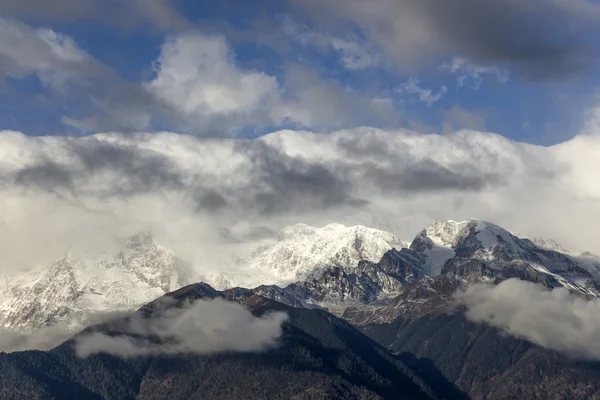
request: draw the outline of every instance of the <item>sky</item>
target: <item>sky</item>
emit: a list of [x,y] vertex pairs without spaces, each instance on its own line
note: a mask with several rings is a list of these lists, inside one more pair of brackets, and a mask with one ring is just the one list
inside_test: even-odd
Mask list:
[[386,0],[265,1],[113,0],[5,0],[0,5],[0,128],[32,135],[87,135],[99,132],[170,131],[204,137],[254,137],[281,129],[302,129],[325,132],[362,126],[385,128],[407,128],[418,132],[447,134],[461,128],[495,132],[515,140],[544,145],[556,144],[571,138],[585,125],[585,112],[596,105],[598,90],[598,58],[600,5],[591,0],[452,0],[448,1]]
[[320,226],[333,222],[384,229],[407,241],[433,220],[481,218],[527,236],[550,237],[575,250],[600,253],[600,233],[593,224],[600,219],[600,124],[598,59],[600,4],[590,0],[319,0],[258,1],[80,0],[4,0],[0,6],[0,272],[51,260],[70,250],[96,251],[146,229],[152,231],[160,242],[206,272],[234,265],[239,256],[287,226],[302,223]]

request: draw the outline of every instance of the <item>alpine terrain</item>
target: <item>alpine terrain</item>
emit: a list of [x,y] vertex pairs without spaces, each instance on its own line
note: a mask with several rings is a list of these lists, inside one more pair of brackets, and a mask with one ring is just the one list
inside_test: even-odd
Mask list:
[[[2,317],[6,327],[22,329],[65,323],[76,329],[90,322],[90,313],[139,309],[134,314],[105,316],[109,321],[91,326],[50,351],[25,351],[0,354],[1,398],[240,398],[353,398],[484,399],[533,398],[589,399],[600,395],[600,364],[548,349],[480,322],[473,322],[455,294],[481,282],[495,285],[513,278],[547,288],[562,288],[583,300],[600,297],[600,260],[592,254],[569,251],[551,240],[520,237],[492,223],[474,219],[465,222],[439,221],[427,226],[407,245],[388,233],[366,228],[331,225],[321,228],[298,225],[283,230],[272,245],[259,248],[248,259],[249,269],[280,279],[280,283],[218,290],[206,283],[188,283],[200,274],[154,241],[149,233],[132,237],[117,253],[82,261],[66,257],[19,279],[4,282]],[[210,351],[212,334],[223,340],[240,329],[225,326],[236,321],[225,314],[229,306],[220,311],[212,329],[213,311],[187,311],[198,302],[218,299],[249,311],[255,317],[243,316],[243,336],[234,336],[232,349],[222,344]],[[271,328],[260,325],[258,344],[246,345],[240,342],[252,337],[253,320],[270,321]],[[273,320],[282,325],[276,339],[272,331]],[[196,325],[197,314],[204,318]]]
[[[158,244],[148,231],[128,239],[118,251],[110,252],[106,251],[84,257],[73,257],[68,253],[58,260],[15,274],[0,278],[0,327],[20,330],[26,332],[45,326],[58,324],[67,329],[82,329],[88,320],[100,318],[105,314],[135,310],[145,303],[168,292],[203,279],[206,265],[191,266],[167,249]],[[378,261],[385,253],[393,248],[401,248],[409,245],[389,233],[360,226],[350,227],[334,224],[319,228],[300,224],[282,230],[272,244],[260,247],[233,266],[239,272],[214,274],[206,279],[217,288],[228,288],[238,286],[254,287],[264,283],[283,284],[297,280],[331,267],[354,267],[361,261]]]

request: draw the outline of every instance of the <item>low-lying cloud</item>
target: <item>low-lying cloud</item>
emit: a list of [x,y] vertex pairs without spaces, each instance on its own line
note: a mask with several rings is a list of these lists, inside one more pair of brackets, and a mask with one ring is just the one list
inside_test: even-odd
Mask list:
[[483,322],[499,328],[515,336],[526,339],[541,346],[567,353],[578,357],[600,359],[600,299],[587,300],[570,293],[567,289],[559,288],[549,290],[540,285],[516,279],[509,279],[496,286],[484,284],[473,285],[464,292],[456,295],[468,308],[467,317],[476,322]]
[[595,172],[599,169],[600,140],[597,135],[585,135],[551,148],[513,142],[498,135],[469,131],[443,135],[424,135],[408,131],[364,128],[324,134],[296,131],[281,131],[255,139],[204,139],[170,133],[150,134],[102,134],[81,138],[57,137],[30,137],[14,132],[0,132],[0,272],[21,270],[32,265],[54,261],[70,250],[74,256],[120,246],[127,238],[143,231],[152,231],[157,242],[188,262],[202,275],[233,268],[236,261],[270,238],[253,232],[276,232],[297,222],[320,226],[333,222],[351,225],[359,224],[389,231],[406,241],[434,220],[481,218],[527,235],[551,237],[567,247],[598,253],[599,235],[589,230],[589,220],[600,219],[600,193]]
[[49,350],[64,342],[74,335],[77,331],[60,326],[49,326],[40,328],[30,332],[22,332],[17,330],[0,328],[0,352],[10,352],[30,350]]
[[31,350],[49,350],[63,343],[75,335],[83,327],[102,323],[127,316],[129,313],[115,311],[105,312],[90,311],[84,315],[80,315],[80,319],[77,323],[60,321],[54,324],[26,330],[17,328],[0,328],[0,352],[11,352]]
[[147,319],[138,314],[111,325],[112,334],[97,331],[80,334],[75,340],[75,346],[78,356],[85,357],[99,353],[105,353],[123,357],[133,357],[143,355],[188,353],[201,354],[211,354],[221,352],[252,352],[265,350],[277,345],[277,341],[282,333],[282,325],[287,318],[287,314],[280,312],[272,312],[257,318],[240,304],[219,299],[199,300],[186,304],[180,308],[168,308],[158,312]]

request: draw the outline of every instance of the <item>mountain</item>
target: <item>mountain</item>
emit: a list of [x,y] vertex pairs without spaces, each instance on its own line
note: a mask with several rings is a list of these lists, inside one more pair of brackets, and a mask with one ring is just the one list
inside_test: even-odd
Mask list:
[[[419,232],[408,248],[392,249],[385,253],[379,262],[360,261],[357,266],[339,266],[325,268],[318,273],[284,287],[264,286],[256,288],[255,293],[292,305],[311,306],[326,308],[337,315],[342,315],[350,307],[353,314],[359,313],[358,320],[371,320],[365,313],[372,313],[378,318],[388,314],[388,319],[406,311],[405,306],[412,303],[406,301],[399,306],[399,300],[409,292],[430,294],[438,283],[443,288],[441,292],[433,291],[435,297],[447,298],[453,292],[479,282],[498,283],[506,279],[515,278],[539,283],[549,288],[563,287],[576,294],[597,298],[600,294],[600,265],[597,258],[576,256],[539,246],[528,239],[518,237],[495,224],[475,219],[462,222],[449,221],[445,222],[437,221]],[[416,309],[410,313],[421,313],[420,307],[411,307]],[[382,315],[381,307],[389,307]],[[424,297],[419,302],[429,301]]]
[[[255,288],[236,288],[220,291],[206,284],[194,284],[175,291],[141,308],[135,315],[151,318],[163,305],[178,307],[198,299],[222,298],[245,307],[258,317],[279,311],[288,314],[278,346],[258,353],[228,351],[216,354],[142,354],[124,359],[102,353],[79,359],[74,348],[80,336],[99,331],[115,338],[128,337],[134,343],[162,343],[160,337],[118,330],[113,322],[94,326],[49,352],[27,351],[0,355],[0,391],[7,398],[165,398],[347,398],[548,399],[591,399],[600,397],[600,363],[580,360],[536,345],[487,325],[470,321],[452,294],[480,282],[495,284],[514,277],[551,288],[562,287],[581,297],[598,298],[598,258],[590,254],[575,253],[549,241],[521,237],[489,222],[474,220],[436,222],[420,231],[408,247],[386,250],[379,261],[359,260],[355,265],[321,264],[289,285],[262,285]],[[143,251],[129,251],[136,257],[119,257],[138,280],[160,287],[170,280],[155,274],[160,268],[143,267]],[[151,238],[142,236],[129,247],[153,249]],[[54,287],[62,298],[73,292],[67,284]],[[60,267],[69,272],[77,268],[67,268],[74,260],[64,260]],[[174,261],[172,271],[178,271],[181,265]],[[177,323],[169,332],[186,327]],[[244,324],[244,336],[250,336],[250,330]],[[228,320],[218,313],[216,318]]]
[[[458,291],[478,282],[497,282],[514,277],[540,283],[550,288],[564,287],[575,293],[594,297],[599,295],[600,263],[593,255],[570,252],[551,242],[518,237],[496,225],[476,219],[462,222],[435,222],[418,233],[410,244],[402,242],[392,234],[360,226],[350,227],[334,224],[319,228],[301,224],[281,230],[273,244],[259,248],[237,268],[245,272],[246,277],[222,275],[208,282],[220,289],[234,286],[255,287],[251,292],[295,307],[324,308],[338,316],[353,314],[352,321],[380,321],[384,314],[387,321],[402,313],[421,314],[426,307],[414,307],[415,302],[397,300],[413,289],[418,293],[429,293],[430,283],[446,277],[445,285]],[[157,244],[149,233],[142,233],[128,240],[118,251],[81,258],[66,255],[60,260],[8,279],[0,279],[0,327],[28,331],[44,326],[61,325],[71,330],[79,329],[89,323],[90,316],[134,310],[146,302],[169,291],[200,280],[198,267],[189,266],[170,251]],[[445,292],[437,297],[449,297]],[[417,291],[415,285],[424,285]]]
[[363,331],[413,368],[421,368],[422,373],[432,369],[473,399],[501,400],[506,399],[594,399],[600,397],[600,363],[573,357],[543,348],[484,324],[472,323],[465,315],[463,311],[455,309],[451,312],[427,314],[413,318],[400,316],[388,323],[372,323],[360,327]]
[[[503,333],[487,325],[470,322],[460,309],[414,317],[397,317],[392,322],[364,324],[360,330],[323,310],[292,307],[253,294],[247,289],[216,290],[206,284],[194,284],[168,294],[146,305],[132,315],[91,327],[50,351],[30,351],[0,354],[0,392],[5,399],[52,399],[56,398],[115,399],[203,398],[226,399],[244,398],[337,399],[513,399],[594,399],[600,395],[600,363],[576,360]],[[257,318],[284,311],[287,315],[276,345],[261,351],[225,351],[207,354],[197,354],[193,352],[127,355],[124,343],[165,343],[150,334],[130,331],[124,328],[132,321],[152,321],[170,310],[185,309],[186,305],[220,298],[241,305]],[[123,356],[100,353],[82,356],[76,352],[82,339],[96,333],[120,345],[106,351],[125,352]],[[432,289],[448,277],[439,276],[440,282],[429,282]],[[100,340],[94,343],[102,348],[108,344]],[[228,315],[219,315],[225,321]]]
[[550,287],[562,286],[572,291],[594,296],[599,296],[600,269],[592,267],[588,264],[580,262],[578,258],[571,256],[572,252],[561,251],[561,247],[554,242],[553,248],[547,248],[549,241],[537,241],[538,245],[526,238],[519,238],[493,223],[473,219],[465,222],[437,222],[420,232],[410,246],[410,250],[415,251],[425,256],[425,274],[430,276],[443,275],[453,275],[459,279],[473,282],[487,280],[505,279],[509,277],[519,277],[529,280],[540,280]]
[[[462,393],[439,377],[423,376],[347,323],[324,311],[290,307],[258,296],[251,296],[239,302],[256,317],[275,312],[286,312],[287,318],[276,347],[259,352],[235,352],[229,351],[213,354],[200,354],[142,355],[126,358],[100,353],[81,358],[76,355],[78,337],[98,333],[125,340],[131,333],[119,331],[123,319],[88,328],[79,335],[48,352],[30,351],[6,354],[0,352],[0,392],[4,399],[96,398],[113,399],[187,399],[191,398],[246,399],[284,398],[297,399],[429,399],[456,398]],[[145,306],[130,318],[149,320],[160,317],[160,312],[177,309],[192,301],[235,297],[235,292],[220,292],[204,284],[196,284],[181,289]]]
[[219,273],[209,277],[209,281],[217,287],[225,289],[238,286],[251,287],[267,284],[283,285],[317,275],[325,269],[339,267],[355,267],[362,261],[378,262],[388,250],[408,247],[410,243],[401,240],[392,234],[387,232],[362,226],[347,227],[340,224],[330,224],[320,228],[303,224],[299,224],[286,228],[277,234],[275,243],[261,246],[248,257],[240,260],[239,271]]
[[[68,329],[78,329],[85,326],[90,316],[116,312],[131,311],[154,298],[177,288],[200,280],[202,266],[191,267],[167,249],[157,244],[149,232],[143,232],[129,239],[115,252],[101,252],[83,257],[75,257],[68,253],[58,260],[9,277],[0,277],[0,327],[29,331],[43,326],[61,324]],[[360,226],[348,227],[338,224],[331,224],[321,228],[300,224],[282,230],[278,235],[274,244],[256,249],[251,256],[241,261],[239,267],[245,274],[220,274],[209,281],[217,287],[248,286],[252,287],[267,283],[279,284],[304,278],[332,266],[354,267],[362,260],[378,261],[387,250],[409,245],[389,233]]]
[[60,323],[66,328],[80,329],[92,314],[121,312],[134,310],[144,303],[165,293],[196,281],[196,275],[191,268],[169,251],[157,245],[149,233],[142,233],[127,240],[122,247],[113,253],[104,252],[85,258],[76,258],[68,254],[55,262],[41,266],[8,278],[0,279],[0,327],[27,330]]

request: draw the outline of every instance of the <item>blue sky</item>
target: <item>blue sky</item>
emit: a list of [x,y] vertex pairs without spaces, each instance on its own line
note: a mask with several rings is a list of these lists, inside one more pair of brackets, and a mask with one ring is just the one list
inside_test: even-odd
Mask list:
[[152,0],[146,1],[63,0],[54,2],[35,0],[7,1],[0,6],[0,129],[18,130],[30,135],[84,135],[106,131],[172,131],[204,136],[255,136],[287,127],[322,132],[359,126],[408,129],[445,134],[463,128],[493,131],[516,140],[540,144],[554,144],[572,138],[582,127],[586,110],[595,107],[599,84],[597,58],[600,5],[590,0],[538,0],[526,2],[504,0],[398,1],[378,0],[367,3],[358,0],[225,2]]

